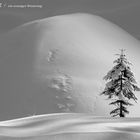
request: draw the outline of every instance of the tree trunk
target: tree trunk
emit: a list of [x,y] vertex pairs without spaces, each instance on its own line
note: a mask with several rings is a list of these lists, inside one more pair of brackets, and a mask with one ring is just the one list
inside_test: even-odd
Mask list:
[[122,102],[120,100],[120,115],[118,116],[123,117],[124,117],[123,111],[122,108]]
[[[122,97],[120,98],[123,98],[122,92],[123,82],[122,78],[123,74],[123,72],[121,72],[121,83],[120,87],[121,85],[120,89],[121,89],[120,93]],[[120,99],[120,117],[124,117],[122,106],[122,103]]]

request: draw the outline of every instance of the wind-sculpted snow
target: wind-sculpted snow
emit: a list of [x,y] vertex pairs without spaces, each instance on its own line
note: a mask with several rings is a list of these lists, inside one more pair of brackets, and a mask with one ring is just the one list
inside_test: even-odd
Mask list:
[[[72,102],[72,78],[66,74],[62,74],[62,73],[56,76],[51,77],[50,84],[50,86],[49,87],[61,93],[58,93],[62,95],[60,97],[60,95],[58,96],[57,94],[56,98],[64,101],[62,103],[58,103],[57,105],[59,109],[60,109],[64,112],[69,112],[71,111],[71,107],[75,106],[74,105]],[[63,100],[66,100],[66,103],[64,103],[65,101]]]
[[51,87],[57,90],[59,90],[65,92],[70,92],[72,89],[72,82],[70,81],[72,81],[70,77],[69,76],[65,74],[60,74],[62,75],[59,75],[55,77],[52,78],[51,83]]
[[55,60],[58,50],[56,49],[54,50],[50,50],[48,53],[48,57],[47,58],[48,62],[53,62]]
[[57,140],[55,139],[62,140],[69,140],[73,138],[73,140],[102,140],[100,139],[107,140],[126,140],[124,139],[133,140],[138,140],[140,137],[140,118],[122,118],[124,119],[116,118],[95,117],[91,114],[71,113],[59,113],[55,114],[51,114],[34,116],[18,119],[0,122],[0,140],[32,140]]

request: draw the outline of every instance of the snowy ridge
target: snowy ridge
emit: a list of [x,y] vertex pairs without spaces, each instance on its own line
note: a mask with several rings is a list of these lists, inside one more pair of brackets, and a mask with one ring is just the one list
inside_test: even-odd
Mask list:
[[35,137],[51,135],[63,134],[74,133],[98,133],[105,132],[105,133],[109,132],[122,133],[127,134],[125,133],[132,134],[140,134],[140,118],[124,118],[122,119],[118,118],[114,118],[96,117],[91,114],[71,113],[58,113],[54,114],[51,114],[41,115],[12,120],[0,122],[0,139],[2,137],[1,136],[10,137]]

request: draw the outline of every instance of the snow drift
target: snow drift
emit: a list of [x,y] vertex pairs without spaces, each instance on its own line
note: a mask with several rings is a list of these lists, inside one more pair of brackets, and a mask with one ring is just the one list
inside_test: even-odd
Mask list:
[[122,118],[124,119],[116,118],[94,117],[93,114],[70,113],[69,113],[58,113],[54,114],[47,114],[36,116],[34,116],[12,120],[1,122],[0,123],[0,140],[57,140],[71,140],[69,139],[78,140],[87,140],[85,139],[92,140],[103,140],[101,139],[108,140],[119,140],[117,139],[126,140],[138,140],[140,137],[140,118]]

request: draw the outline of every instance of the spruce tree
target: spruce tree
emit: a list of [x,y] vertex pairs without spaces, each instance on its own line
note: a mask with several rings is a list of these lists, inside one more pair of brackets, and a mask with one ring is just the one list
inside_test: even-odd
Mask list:
[[137,99],[134,93],[134,91],[140,91],[140,88],[135,84],[137,84],[135,79],[133,73],[131,72],[130,65],[133,65],[127,61],[126,56],[124,53],[124,50],[121,50],[121,54],[117,54],[119,57],[113,62],[116,64],[107,74],[103,79],[107,81],[104,91],[100,94],[108,96],[108,99],[113,99],[116,101],[111,102],[110,105],[114,105],[117,106],[114,110],[110,112],[110,115],[113,115],[113,117],[117,116],[121,117],[125,117],[125,114],[128,114],[129,112],[126,107],[133,105],[129,102],[127,102],[131,99],[134,100],[136,103]]

